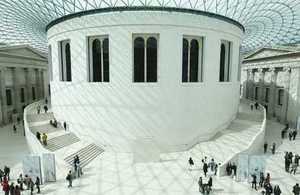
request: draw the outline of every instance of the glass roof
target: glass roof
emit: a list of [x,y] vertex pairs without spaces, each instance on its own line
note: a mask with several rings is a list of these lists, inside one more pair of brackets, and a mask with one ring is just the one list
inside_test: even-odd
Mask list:
[[243,51],[246,52],[265,46],[270,46],[280,44],[288,44],[300,42],[300,0],[0,0],[0,42],[11,45],[20,44],[28,44],[42,51],[46,52],[46,27],[48,23],[55,19],[65,15],[81,11],[108,7],[131,6],[155,6],[168,7],[185,8],[206,11],[229,17],[241,23],[245,28],[245,33],[242,46]]

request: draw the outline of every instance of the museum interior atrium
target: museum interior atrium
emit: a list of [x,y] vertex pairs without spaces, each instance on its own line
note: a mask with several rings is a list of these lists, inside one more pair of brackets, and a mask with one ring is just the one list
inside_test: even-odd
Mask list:
[[0,0],[0,191],[0,195],[38,194],[63,195],[74,194],[89,195],[184,195],[201,194],[224,195],[300,195],[300,140],[299,136],[300,122],[300,0]]

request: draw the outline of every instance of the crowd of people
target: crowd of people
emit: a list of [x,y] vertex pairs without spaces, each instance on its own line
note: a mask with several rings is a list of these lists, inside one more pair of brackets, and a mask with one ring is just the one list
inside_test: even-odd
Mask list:
[[300,156],[298,154],[294,154],[291,152],[285,152],[284,158],[285,164],[285,171],[291,174],[294,174],[295,175],[297,171],[297,169],[299,165]]
[[[203,194],[209,194],[212,189],[213,183],[213,181],[212,176],[216,176],[218,171],[218,168],[220,164],[216,163],[214,159],[213,158],[209,161],[207,157],[205,155],[204,159],[201,160],[203,173],[204,177],[200,176],[198,182],[199,188],[199,192],[201,192]],[[195,165],[194,161],[191,156],[188,161],[190,168],[189,167],[190,172],[192,170],[194,165]],[[207,180],[207,182],[204,182],[204,180]],[[210,175],[208,178],[208,174]],[[208,180],[206,179],[207,177],[208,179]]]
[[36,177],[35,181],[33,181],[33,179],[27,175],[26,174],[23,178],[23,174],[20,174],[16,182],[18,182],[15,184],[14,182],[10,181],[10,168],[7,166],[6,165],[2,171],[0,168],[0,180],[2,188],[2,192],[3,191],[5,195],[21,195],[22,193],[22,191],[29,190],[30,190],[30,194],[32,195],[36,187],[37,192],[38,194],[41,192],[40,189],[41,182],[39,177]]
[[48,138],[47,134],[45,133],[44,132],[41,136],[41,134],[38,130],[36,133],[36,138],[45,146],[47,146]]

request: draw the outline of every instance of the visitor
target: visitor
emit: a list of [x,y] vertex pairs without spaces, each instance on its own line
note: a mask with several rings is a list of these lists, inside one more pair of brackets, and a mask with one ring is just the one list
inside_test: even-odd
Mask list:
[[226,172],[229,177],[232,173],[232,170],[231,163],[229,162],[226,167]]
[[67,128],[67,125],[65,121],[64,120],[63,126],[66,132]]
[[189,162],[190,167],[189,170],[191,171],[194,165],[194,162],[192,158],[190,157],[188,162]]
[[46,105],[44,105],[44,110],[46,114],[48,110],[48,106]]
[[203,177],[199,177],[198,183],[199,187],[199,192],[203,193],[204,192],[204,188],[202,178]]
[[21,195],[21,189],[18,184],[17,186],[16,184],[15,189],[15,195]]
[[13,126],[13,131],[16,135],[17,131],[17,128],[15,124]]
[[252,174],[252,186],[251,184],[252,189],[255,188],[253,189],[257,190],[257,176],[254,174]]
[[264,173],[262,172],[260,172],[260,176],[259,185],[262,189],[264,181],[265,180]]
[[251,111],[252,111],[254,107],[253,103],[250,103],[250,105]]
[[264,144],[264,154],[267,152],[268,144],[266,141]]
[[293,136],[293,140],[295,140],[297,135],[297,130],[295,128],[292,134]]
[[38,130],[36,133],[36,138],[39,139],[37,140],[41,142],[41,134]]
[[26,173],[24,180],[25,185],[26,185],[28,191],[30,188],[30,178]]
[[220,162],[219,165],[216,163],[215,162],[215,166],[214,171],[215,169],[214,175],[216,176],[217,175],[218,167],[220,164],[221,166]]
[[208,165],[210,168],[212,173],[214,171],[215,165],[214,159],[211,159],[210,163]]
[[293,130],[291,128],[289,131],[289,141],[291,141],[293,136]]
[[4,175],[4,170],[3,172],[1,168],[0,171],[0,183],[2,183]]
[[276,143],[273,143],[272,148],[271,150],[273,155],[275,154]]
[[294,162],[298,165],[296,166],[299,166],[299,163],[300,157],[297,153],[294,158]]
[[297,182],[295,186],[293,186],[293,190],[291,191],[295,194],[293,195],[300,195],[300,188],[298,183]]
[[10,188],[8,182],[7,178],[4,176],[3,182],[1,183],[2,187],[3,192],[4,190],[5,195],[9,195]]
[[274,195],[281,195],[281,188],[280,190],[279,185],[275,185],[274,190]]
[[10,168],[8,166],[4,166],[4,176],[7,177],[8,182],[10,179]]
[[37,107],[37,114],[40,114],[41,108],[39,104]]
[[35,183],[37,190],[38,195],[40,192],[40,179],[41,178],[37,177]]
[[12,182],[9,187],[10,195],[15,195],[15,187],[13,182]]
[[232,163],[232,165],[233,177],[235,178],[237,174],[237,165],[234,163]]
[[204,176],[206,177],[208,170],[208,165],[204,160],[203,163],[203,168]]
[[290,174],[294,174],[295,175],[297,170],[297,166],[298,166],[295,161],[294,161],[291,166]]
[[266,195],[271,195],[273,193],[273,189],[270,183],[267,183],[265,186]]
[[42,140],[44,145],[47,146],[47,137],[46,133],[43,133]]
[[259,105],[256,101],[255,104],[255,109],[257,110]]
[[72,179],[72,174],[71,170],[70,170],[66,178],[66,179],[68,182],[68,188],[71,187],[72,187],[72,183],[73,177]]
[[34,187],[34,183],[31,178],[29,178],[29,182],[30,194],[33,195]]
[[266,184],[270,184],[270,173],[267,173],[267,175],[265,181]]
[[213,185],[212,181],[213,183],[212,178],[211,176],[208,181],[209,192],[210,191],[212,190],[212,186]]
[[24,180],[22,174],[20,174],[18,180],[17,178],[17,182],[20,186],[20,190],[24,190],[23,186]]

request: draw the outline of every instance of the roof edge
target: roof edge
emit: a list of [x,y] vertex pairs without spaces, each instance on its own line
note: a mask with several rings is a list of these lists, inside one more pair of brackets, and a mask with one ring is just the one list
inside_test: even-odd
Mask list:
[[199,10],[184,8],[167,7],[151,6],[134,6],[128,7],[122,6],[120,7],[112,7],[95,9],[78,12],[66,15],[62,17],[56,19],[47,24],[46,28],[46,32],[52,27],[60,23],[74,18],[81,17],[86,15],[90,15],[94,14],[111,12],[130,11],[158,11],[177,12],[188,13],[192,14],[201,15],[213,18],[219,19],[234,25],[241,29],[245,33],[245,29],[243,25],[237,21],[225,16],[224,16],[210,12],[203,11]]

